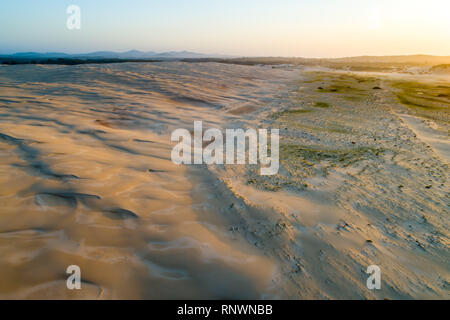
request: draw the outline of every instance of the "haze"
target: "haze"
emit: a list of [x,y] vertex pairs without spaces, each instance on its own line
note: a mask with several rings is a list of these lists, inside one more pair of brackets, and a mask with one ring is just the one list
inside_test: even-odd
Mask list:
[[[450,2],[446,0],[413,1],[409,0],[386,1],[322,0],[311,1],[289,0],[251,0],[241,1],[233,0],[221,1],[199,0],[159,1],[138,0],[132,1],[105,0],[95,1],[81,0],[61,1],[43,0],[39,1],[9,0],[0,2],[0,53],[11,53],[19,51],[59,51],[75,53],[103,50],[125,51],[132,49],[147,51],[187,50],[205,53],[257,56],[339,57],[343,56],[419,54],[450,55]],[[82,19],[81,30],[67,30],[66,25],[66,9],[71,3],[81,7]]]

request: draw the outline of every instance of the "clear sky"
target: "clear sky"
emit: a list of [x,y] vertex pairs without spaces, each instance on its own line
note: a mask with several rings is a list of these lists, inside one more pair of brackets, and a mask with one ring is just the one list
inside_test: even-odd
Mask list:
[[[60,52],[78,53],[102,50],[124,51],[134,49],[149,51],[189,50],[198,52],[253,56],[280,56],[333,57],[363,55],[432,54],[439,55],[450,55],[450,0],[205,0],[9,0],[0,0],[0,53],[10,53],[19,51]],[[67,15],[66,10],[70,4],[77,4],[81,10],[81,30],[68,30],[66,26]]]

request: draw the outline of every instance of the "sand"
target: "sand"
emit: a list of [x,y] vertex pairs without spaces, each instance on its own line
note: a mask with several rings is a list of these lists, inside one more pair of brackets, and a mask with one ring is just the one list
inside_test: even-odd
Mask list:
[[[357,83],[357,89],[340,96],[332,92],[320,92],[316,87],[328,88],[336,77],[350,77],[346,73],[296,68],[172,62],[168,63],[126,63],[117,65],[43,66],[0,66],[0,275],[0,298],[77,299],[370,299],[449,298],[448,139],[442,136],[447,124],[418,117],[395,100],[390,77],[380,74],[373,81]],[[205,127],[231,128],[242,127],[280,127],[282,150],[280,173],[273,177],[260,177],[256,166],[177,166],[170,161],[170,133],[177,128],[192,129],[194,120],[202,120]],[[70,265],[79,265],[82,273],[82,291],[66,290],[66,268]],[[374,263],[382,269],[382,290],[367,290],[365,269]],[[376,83],[384,90],[371,90]],[[318,108],[316,102],[328,103]],[[288,112],[300,109],[309,112]]]

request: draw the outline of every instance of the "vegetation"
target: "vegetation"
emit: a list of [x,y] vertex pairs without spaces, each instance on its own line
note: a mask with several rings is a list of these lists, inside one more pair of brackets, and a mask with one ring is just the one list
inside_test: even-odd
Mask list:
[[302,109],[293,109],[289,110],[285,110],[278,112],[273,113],[270,117],[273,119],[277,119],[283,117],[283,116],[294,115],[304,114],[312,112],[314,110]]
[[328,103],[324,102],[316,102],[315,105],[315,107],[322,108],[328,108],[330,105]]
[[304,146],[292,144],[282,144],[280,147],[280,158],[285,159],[303,159],[312,162],[330,161],[336,164],[340,164],[344,166],[347,166],[353,163],[374,155],[379,156],[384,150],[371,147],[362,147],[331,149],[333,148],[319,148],[308,146]]
[[444,85],[428,84],[417,82],[409,81],[407,82],[397,82],[393,83],[393,87],[397,89],[396,96],[399,102],[417,115],[427,118],[440,121],[443,120],[448,122],[450,114],[449,110],[450,104],[450,86]]

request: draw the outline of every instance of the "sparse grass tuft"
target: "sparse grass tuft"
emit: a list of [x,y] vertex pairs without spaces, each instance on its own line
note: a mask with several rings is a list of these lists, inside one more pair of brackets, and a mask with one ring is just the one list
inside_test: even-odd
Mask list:
[[276,112],[270,115],[270,116],[272,119],[276,119],[280,118],[284,116],[293,115],[305,114],[308,113],[313,112],[313,110],[303,109],[294,109],[290,110],[286,110],[278,112]]
[[324,102],[316,102],[315,105],[315,107],[322,108],[329,108],[330,105],[328,103]]
[[304,146],[292,144],[282,144],[280,147],[280,158],[285,159],[302,159],[311,162],[319,162],[326,161],[345,166],[351,165],[351,164],[365,159],[370,156],[379,156],[385,150],[371,147],[358,147],[342,149],[322,148],[317,148],[309,146]]

